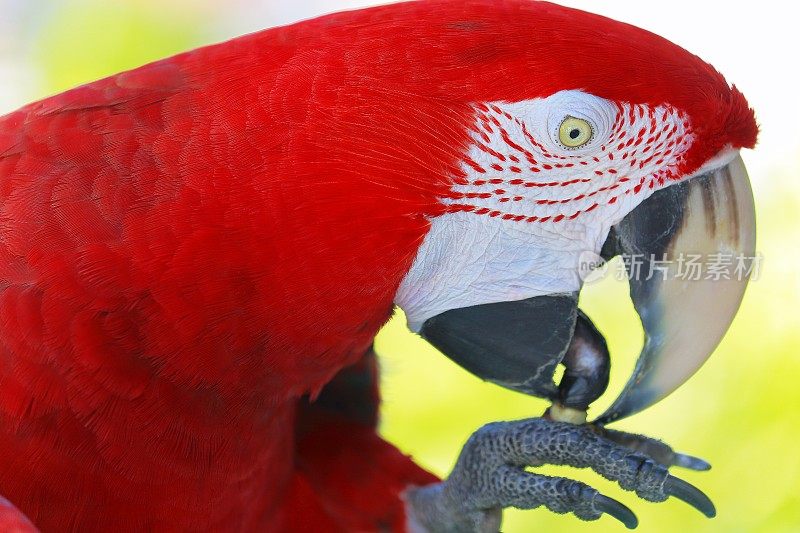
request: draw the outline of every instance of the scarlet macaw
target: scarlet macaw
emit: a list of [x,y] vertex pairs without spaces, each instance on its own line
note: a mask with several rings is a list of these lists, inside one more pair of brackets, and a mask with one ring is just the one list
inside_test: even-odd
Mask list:
[[[54,531],[256,531],[493,530],[504,506],[546,507],[593,520],[606,511],[633,527],[636,520],[627,508],[580,483],[528,474],[523,467],[550,462],[593,468],[650,501],[678,495],[711,516],[714,508],[703,494],[666,472],[671,463],[702,469],[704,464],[646,439],[605,430],[603,424],[644,408],[680,385],[712,351],[736,311],[745,282],[730,281],[712,300],[708,283],[688,288],[675,281],[632,279],[632,294],[649,339],[630,386],[598,424],[584,425],[586,407],[606,389],[609,357],[602,336],[577,306],[581,258],[685,250],[752,250],[752,197],[737,153],[756,142],[757,125],[744,97],[704,61],[650,32],[588,13],[529,0],[431,0],[336,14],[195,50],[59,94],[0,118],[0,495],[0,518],[6,529]],[[377,368],[371,344],[397,303],[407,314],[409,326],[473,373],[502,385],[553,400],[548,417],[487,425],[470,438],[452,475],[442,483],[377,436]],[[559,387],[552,382],[557,364],[567,366]]]

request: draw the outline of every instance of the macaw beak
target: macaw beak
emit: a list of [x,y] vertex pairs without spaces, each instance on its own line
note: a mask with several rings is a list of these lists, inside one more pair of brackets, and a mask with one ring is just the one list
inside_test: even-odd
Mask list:
[[743,161],[738,157],[723,167],[656,192],[614,227],[604,250],[604,257],[622,255],[628,272],[631,297],[644,329],[645,342],[632,376],[618,398],[596,422],[606,424],[638,412],[654,404],[679,387],[704,364],[728,330],[741,303],[755,260],[755,212],[753,195]]
[[[675,390],[702,366],[725,334],[735,316],[754,265],[755,225],[754,202],[745,167],[739,157],[725,166],[658,191],[612,228],[602,254],[605,259],[623,254],[629,271],[631,296],[644,328],[645,343],[631,379],[615,403],[595,422],[605,424],[643,410]],[[605,340],[586,315],[578,310],[578,293],[539,296],[519,301],[494,303],[450,310],[426,320],[420,331],[421,336],[447,356],[478,377],[516,391],[549,399],[567,412],[570,420],[585,421],[586,410],[605,390],[608,383],[609,355]],[[558,387],[552,380],[558,364],[565,365],[564,375]]]

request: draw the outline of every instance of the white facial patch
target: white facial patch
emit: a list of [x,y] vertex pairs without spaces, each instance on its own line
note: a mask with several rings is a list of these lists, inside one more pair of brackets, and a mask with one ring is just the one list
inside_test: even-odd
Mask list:
[[[650,107],[636,104],[619,104],[579,91],[562,91],[547,98],[513,103],[476,104],[472,145],[460,163],[466,177],[457,179],[448,197],[440,200],[449,207],[447,213],[431,220],[431,227],[413,265],[400,286],[395,301],[406,313],[410,329],[418,332],[425,320],[451,309],[581,290],[580,258],[588,252],[599,253],[611,227],[654,192],[679,179],[675,171],[692,140],[689,122],[682,112],[667,106]],[[592,129],[591,138],[582,146],[570,148],[560,141],[559,130],[567,117],[588,122]]]

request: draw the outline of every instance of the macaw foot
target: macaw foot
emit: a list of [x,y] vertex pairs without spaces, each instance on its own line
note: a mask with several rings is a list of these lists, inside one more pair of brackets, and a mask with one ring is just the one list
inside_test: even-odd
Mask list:
[[694,486],[669,474],[668,466],[677,465],[703,471],[710,466],[702,460],[676,453],[660,441],[589,425],[577,425],[539,418],[520,421],[488,424],[474,433],[465,445],[451,475],[443,482],[409,490],[406,495],[412,529],[433,532],[498,532],[504,507],[531,509],[543,506],[559,514],[571,512],[582,520],[596,520],[606,512],[632,530],[639,524],[636,516],[623,504],[578,481],[529,473],[526,468],[548,464],[590,468],[607,479],[617,481],[623,489],[634,491],[642,500],[661,502],[672,496],[685,501],[710,518],[715,515],[715,508],[707,496]]

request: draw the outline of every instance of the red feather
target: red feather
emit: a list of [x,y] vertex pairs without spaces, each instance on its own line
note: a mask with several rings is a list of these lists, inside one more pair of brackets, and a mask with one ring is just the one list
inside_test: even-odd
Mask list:
[[24,515],[9,502],[0,496],[0,531],[7,533],[37,533],[37,530]]

